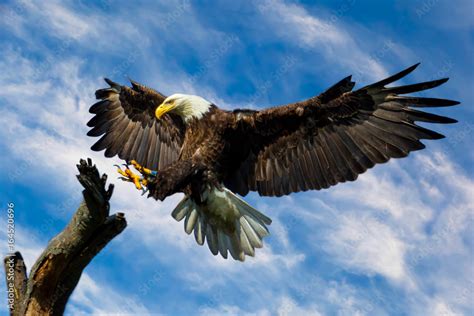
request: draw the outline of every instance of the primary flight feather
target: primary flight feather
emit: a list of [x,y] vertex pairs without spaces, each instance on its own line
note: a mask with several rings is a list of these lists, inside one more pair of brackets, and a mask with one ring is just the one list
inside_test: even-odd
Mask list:
[[134,174],[130,169],[119,170],[124,180],[133,182],[138,189],[147,189],[150,196],[161,200],[179,191],[186,195],[171,214],[177,221],[184,219],[185,232],[193,233],[200,246],[206,241],[212,253],[227,258],[229,252],[234,259],[243,261],[246,255],[254,256],[255,248],[262,248],[262,238],[267,235],[271,220],[248,204],[239,195],[244,196],[250,191],[256,191],[263,196],[281,196],[295,192],[327,188],[341,182],[357,180],[358,175],[377,164],[386,162],[391,158],[400,158],[425,147],[420,139],[441,139],[443,135],[417,125],[416,121],[432,123],[455,123],[455,119],[420,111],[413,108],[452,106],[460,103],[452,100],[420,97],[400,96],[436,87],[448,80],[444,79],[396,87],[386,87],[412,72],[418,63],[388,78],[354,91],[351,77],[345,78],[318,96],[303,101],[261,110],[224,110],[199,96],[176,94],[167,97],[156,91],[132,81],[130,87],[122,86],[106,78],[110,88],[96,90],[96,97],[101,100],[89,109],[94,116],[87,124],[91,127],[88,136],[102,136],[91,148],[96,151],[105,150],[105,157],[118,157],[133,164],[142,176]]

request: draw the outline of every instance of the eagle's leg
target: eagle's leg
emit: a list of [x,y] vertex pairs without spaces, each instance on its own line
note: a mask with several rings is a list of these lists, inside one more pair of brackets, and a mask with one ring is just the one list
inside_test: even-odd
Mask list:
[[146,178],[151,177],[149,176],[156,177],[157,173],[157,172],[142,166],[135,161],[136,160],[131,160],[130,162],[138,172],[140,172]]

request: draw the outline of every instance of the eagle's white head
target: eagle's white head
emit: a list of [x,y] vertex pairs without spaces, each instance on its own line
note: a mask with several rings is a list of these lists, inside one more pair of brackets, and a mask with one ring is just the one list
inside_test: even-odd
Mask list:
[[155,115],[159,119],[166,113],[170,112],[181,116],[184,122],[188,122],[190,119],[195,118],[199,119],[203,117],[210,109],[212,104],[208,101],[201,97],[193,95],[179,94],[173,94],[165,99],[161,105],[156,108]]

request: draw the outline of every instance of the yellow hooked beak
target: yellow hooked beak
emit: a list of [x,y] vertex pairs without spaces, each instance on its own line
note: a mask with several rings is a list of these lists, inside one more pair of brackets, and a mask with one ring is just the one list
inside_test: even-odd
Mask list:
[[161,119],[161,118],[164,114],[168,112],[174,108],[174,106],[172,103],[168,104],[165,104],[163,103],[159,106],[158,106],[155,112],[155,115],[157,119]]

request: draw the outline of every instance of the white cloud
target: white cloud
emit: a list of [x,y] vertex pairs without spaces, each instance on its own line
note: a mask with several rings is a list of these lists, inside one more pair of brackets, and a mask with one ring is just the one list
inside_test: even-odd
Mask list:
[[[358,76],[357,80],[363,79],[360,76],[368,76],[364,80],[371,79],[379,79],[387,75],[385,68],[372,56],[377,56],[366,52],[367,47],[362,48],[358,43],[357,34],[351,33],[350,29],[343,26],[340,19],[325,19],[310,14],[306,9],[299,5],[294,4],[290,4],[282,0],[268,0],[257,3],[257,7],[262,14],[262,19],[267,20],[272,24],[271,28],[288,42],[296,43],[303,48],[313,50],[322,53],[327,63],[336,64],[345,69],[349,68]],[[385,48],[382,46],[377,48],[376,52],[381,50],[392,49],[392,47]],[[350,2],[346,3],[350,11],[350,6],[355,4]],[[390,43],[390,46],[395,46],[394,43],[386,40],[385,43]]]
[[236,315],[249,316],[267,316],[271,315],[267,310],[263,310],[254,311],[250,312],[242,310],[241,308],[237,306],[225,305],[221,305],[217,307],[213,307],[205,306],[199,310],[199,315],[220,316],[232,316]]
[[[98,10],[96,6],[74,1],[50,1],[22,0],[5,6],[5,19],[0,22],[4,28],[10,31],[28,44],[23,46],[38,52],[51,51],[57,56],[50,56],[48,63],[54,64],[60,55],[71,54],[70,50],[74,47],[86,47],[88,50],[107,54],[108,56],[129,54],[138,55],[144,51],[151,43],[148,33],[138,29],[134,23],[126,19],[119,19],[113,14],[106,14],[111,4],[104,0],[98,7],[107,10],[103,11]],[[41,36],[35,36],[36,32],[44,32],[56,47],[46,44]],[[41,70],[47,65],[41,65],[36,77],[40,78],[44,75]],[[141,46],[136,45],[138,38]],[[132,56],[125,56],[126,60]]]
[[431,314],[437,316],[456,316],[461,315],[461,313],[453,311],[453,309],[447,304],[441,300],[436,300],[431,307]]
[[[376,166],[374,170],[370,170],[359,178],[356,183],[351,183],[347,185],[343,185],[330,193],[335,199],[343,201],[352,202],[352,209],[357,209],[363,210],[368,208],[373,211],[374,217],[388,217],[395,224],[399,225],[397,231],[403,234],[411,234],[412,238],[416,238],[422,228],[433,216],[432,206],[428,204],[423,194],[418,185],[419,178],[413,178],[413,172],[407,170],[402,165],[406,166],[409,164],[408,160],[398,161],[393,161],[381,166]],[[405,220],[410,217],[410,221]]]
[[[464,278],[474,272],[471,266],[472,252],[468,240],[472,233],[473,221],[473,196],[474,182],[466,176],[465,171],[455,164],[444,154],[431,148],[424,153],[416,153],[414,158],[394,162],[370,171],[360,177],[356,183],[344,184],[333,189],[327,202],[339,204],[335,210],[317,207],[323,217],[314,217],[304,216],[305,220],[316,225],[324,225],[324,238],[318,235],[310,237],[311,244],[317,244],[325,241],[323,249],[342,266],[357,273],[371,276],[375,273],[383,276],[392,281],[399,290],[417,298],[418,304],[411,304],[408,308],[415,313],[434,304],[435,298],[444,302],[436,307],[437,311],[448,306],[448,310],[469,310],[466,299],[454,294],[453,289],[457,289],[456,293],[472,293],[473,278]],[[434,294],[425,293],[425,288],[430,288]]]
[[[248,258],[244,264],[212,256],[206,246],[198,247],[193,237],[183,233],[183,223],[177,223],[168,215],[181,196],[170,197],[163,203],[145,199],[128,184],[117,182],[112,164],[119,161],[104,158],[102,153],[93,153],[88,149],[94,140],[87,138],[85,124],[90,117],[87,111],[93,91],[101,85],[96,77],[81,72],[85,62],[67,54],[55,55],[51,52],[46,64],[39,63],[20,50],[7,47],[1,57],[0,96],[6,102],[0,111],[0,124],[8,127],[0,143],[8,148],[9,155],[1,158],[3,166],[18,173],[12,173],[19,182],[27,178],[32,185],[44,185],[45,178],[69,195],[79,193],[74,166],[80,157],[90,156],[116,185],[111,211],[125,211],[129,224],[121,244],[115,246],[121,254],[141,246],[146,254],[138,264],[148,265],[152,262],[172,272],[188,290],[207,296],[231,287],[247,293],[249,310],[219,301],[218,307],[202,307],[205,313],[269,315],[290,310],[296,313],[329,313],[337,309],[341,315],[385,314],[379,301],[367,299],[361,289],[331,280],[329,275],[308,286],[308,276],[314,273],[313,261],[315,252],[323,254],[334,275],[346,270],[371,280],[375,275],[389,281],[391,289],[418,298],[406,310],[423,310],[427,306],[435,313],[446,311],[469,310],[468,303],[449,293],[457,285],[461,292],[471,288],[468,280],[463,282],[462,275],[469,273],[469,231],[472,227],[473,182],[443,154],[416,154],[415,158],[382,166],[364,175],[355,183],[342,185],[324,192],[310,194],[320,199],[308,205],[296,195],[269,202],[265,199],[254,199],[257,208],[274,217],[271,234],[263,249],[257,251],[256,258]],[[265,3],[261,22],[270,27],[287,43],[298,43],[302,48],[321,53],[325,56],[325,63],[368,75],[371,80],[385,76],[385,70],[366,50],[367,45],[356,40],[358,35],[341,23],[323,19],[300,6],[279,1]],[[93,49],[107,51],[122,41],[130,43],[138,31],[135,27],[113,20],[102,26],[105,17],[95,12],[89,16],[57,3],[31,2],[31,7],[15,25],[16,34],[27,33],[26,27],[31,27],[26,17],[42,17],[40,27],[62,38],[71,38],[84,48],[100,38],[110,39]],[[71,314],[136,312],[150,313],[140,298],[133,297],[123,305],[114,303],[130,293],[116,291],[98,283],[92,273],[83,276],[68,308]],[[160,71],[149,75],[148,80],[170,91],[199,91],[219,104],[230,108],[225,96],[197,81],[190,85],[181,66],[160,59],[161,50],[143,54],[148,61],[143,67]],[[187,22],[183,45],[196,44],[192,52],[204,58],[214,37],[222,38],[223,33],[204,27],[191,10],[186,10]],[[33,262],[43,245],[21,244],[28,262]],[[303,292],[302,299],[316,304],[299,304],[290,289],[295,287]],[[169,37],[183,30],[177,22],[165,31]],[[426,271],[417,271],[418,266],[434,261],[439,268],[431,267]],[[140,29],[147,47],[151,33],[150,29]],[[262,302],[276,306],[273,310],[261,309]],[[294,220],[287,222],[287,212],[294,212]],[[110,35],[120,32],[126,36],[111,39]],[[205,76],[217,75],[210,68]],[[313,243],[301,245],[305,237]]]
[[[102,153],[92,153],[88,147],[95,141],[85,136],[87,129],[85,125],[90,116],[86,110],[93,101],[90,96],[97,86],[96,80],[79,73],[83,63],[73,57],[62,56],[44,68],[40,85],[33,75],[38,63],[11,49],[2,60],[3,66],[8,70],[1,75],[0,82],[8,84],[8,88],[1,93],[8,106],[1,108],[0,123],[8,127],[1,142],[10,152],[9,156],[2,159],[9,170],[15,170],[10,181],[21,182],[27,179],[30,185],[39,186],[44,185],[44,179],[51,179],[50,191],[56,189],[79,198],[79,187],[75,178],[75,165],[81,157],[90,156],[98,166],[100,171],[109,174],[111,182],[116,183],[112,204],[112,212],[124,211],[128,219],[127,237],[121,244],[124,252],[140,245],[151,260],[158,262],[165,267],[173,267],[181,278],[199,291],[204,290],[200,286],[207,281],[210,292],[230,278],[237,284],[250,284],[255,275],[266,275],[271,279],[279,276],[282,271],[291,271],[304,261],[304,254],[293,252],[287,244],[283,253],[275,252],[269,244],[257,252],[256,258],[248,258],[245,264],[212,256],[206,246],[198,247],[193,237],[185,234],[181,223],[175,222],[169,214],[179,199],[179,195],[169,198],[163,203],[142,197],[129,184],[114,180],[115,170],[111,164],[118,163],[117,159],[105,159]],[[119,294],[112,292],[108,295],[100,294],[110,291],[108,287],[99,285],[85,273],[71,300],[72,304],[69,311],[73,313],[119,313],[124,304],[113,304],[118,301]],[[146,313],[147,311],[138,299],[133,298],[128,306],[131,310]],[[50,214],[54,217],[67,218],[76,208],[72,202],[70,207],[61,214]],[[22,75],[17,76],[18,65]],[[183,262],[182,257],[189,258]],[[195,267],[190,271],[189,266]]]
[[313,305],[307,307],[303,307],[299,306],[296,302],[289,297],[283,297],[277,309],[277,315],[282,316],[297,315],[320,316],[322,315],[318,310],[317,306],[313,304]]
[[[40,240],[38,236],[28,229],[19,225],[18,220],[16,220],[15,225],[14,241],[14,245],[15,251],[20,251],[24,260],[27,269],[32,269],[31,268],[36,260],[42,252],[47,242],[46,240]],[[0,235],[0,243],[3,247],[2,248],[2,256],[5,256],[10,250],[6,248],[7,244],[7,237],[6,233]],[[7,227],[6,217],[0,219],[0,227]],[[15,212],[19,212],[19,210],[14,208]],[[5,282],[0,282],[3,287]],[[5,271],[1,268],[2,273]]]
[[131,297],[129,294],[120,293],[108,286],[99,284],[86,273],[83,273],[79,283],[72,295],[70,301],[67,306],[66,312],[72,315],[158,315],[162,315],[156,311],[150,312],[142,303],[137,295]]
[[329,252],[333,251],[333,255],[345,265],[369,274],[377,273],[397,282],[405,281],[409,281],[404,262],[404,255],[406,250],[406,246],[403,241],[399,239],[389,226],[369,217],[364,218],[357,214],[342,215],[338,223],[338,228],[328,238],[328,243],[327,248]]
[[274,306],[269,306],[263,309],[249,311],[241,307],[223,304],[216,306],[203,306],[199,311],[201,315],[221,315],[264,316],[276,315],[280,316],[299,315],[318,316],[322,315],[315,304],[312,304],[308,306],[302,306],[297,303],[291,298],[287,296],[282,296],[274,300]]
[[98,22],[90,18],[78,15],[72,11],[63,6],[58,3],[50,2],[37,2],[38,6],[32,6],[30,10],[36,12],[38,12],[45,21],[44,25],[49,26],[50,29],[55,32],[61,37],[70,37],[74,39],[78,39],[86,35],[97,31]]

